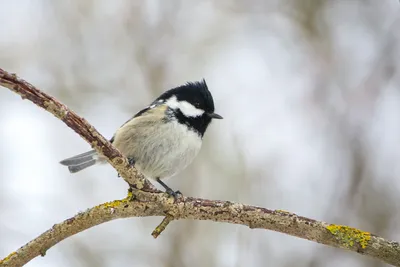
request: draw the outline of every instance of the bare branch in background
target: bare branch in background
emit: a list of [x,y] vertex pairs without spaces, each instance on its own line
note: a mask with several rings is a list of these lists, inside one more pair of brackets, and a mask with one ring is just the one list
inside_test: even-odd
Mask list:
[[0,85],[6,87],[50,112],[65,123],[89,143],[100,153],[106,156],[110,163],[133,188],[126,198],[98,205],[63,222],[55,225],[49,230],[0,261],[0,266],[21,266],[37,256],[44,255],[49,248],[68,237],[99,224],[116,219],[132,217],[157,216],[167,216],[152,234],[157,235],[163,231],[170,221],[180,219],[208,220],[212,221],[246,225],[252,228],[268,229],[327,245],[352,251],[375,258],[396,266],[400,266],[400,244],[351,227],[329,224],[300,216],[285,211],[273,210],[226,201],[218,201],[187,197],[181,197],[175,201],[159,191],[155,191],[149,182],[138,173],[117,150],[88,123],[54,98],[42,92],[18,77],[0,69]]

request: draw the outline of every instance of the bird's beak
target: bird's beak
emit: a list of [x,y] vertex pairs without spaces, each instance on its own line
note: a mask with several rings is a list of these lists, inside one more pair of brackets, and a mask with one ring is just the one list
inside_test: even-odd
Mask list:
[[210,118],[217,119],[223,119],[223,117],[215,113],[207,113],[207,114]]

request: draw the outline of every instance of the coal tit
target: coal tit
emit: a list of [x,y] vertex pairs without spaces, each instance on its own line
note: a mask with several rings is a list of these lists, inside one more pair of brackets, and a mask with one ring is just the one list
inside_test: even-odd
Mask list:
[[[166,91],[147,107],[139,112],[118,129],[110,141],[145,177],[155,180],[165,188],[167,193],[175,196],[177,194],[161,180],[175,175],[187,167],[197,155],[201,147],[204,134],[212,119],[223,119],[220,115],[214,113],[214,105],[213,98],[204,79],[199,82],[189,82],[184,85]],[[59,163],[68,166],[70,173],[75,173],[93,165],[97,163],[106,163],[105,157],[97,155],[95,149],[64,160]]]

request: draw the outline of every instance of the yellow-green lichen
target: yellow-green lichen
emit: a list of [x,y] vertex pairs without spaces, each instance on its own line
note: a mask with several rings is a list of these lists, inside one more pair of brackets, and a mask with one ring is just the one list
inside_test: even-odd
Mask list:
[[9,261],[9,260],[12,256],[16,255],[16,252],[13,252],[11,253],[6,257],[4,259],[0,259],[0,264],[5,263],[8,261]]
[[327,226],[327,230],[335,236],[345,247],[350,248],[354,246],[357,242],[364,250],[366,248],[371,238],[371,234],[368,232],[364,232],[358,229],[340,225],[330,224],[332,225]]
[[128,191],[128,195],[124,199],[107,202],[97,206],[97,208],[104,208],[109,209],[118,207],[125,204],[128,204],[132,199],[134,197],[131,191]]

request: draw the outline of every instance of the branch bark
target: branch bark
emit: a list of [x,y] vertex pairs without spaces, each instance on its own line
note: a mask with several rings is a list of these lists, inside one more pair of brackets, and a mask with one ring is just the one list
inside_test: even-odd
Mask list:
[[158,236],[172,220],[183,219],[208,220],[212,221],[246,225],[251,228],[267,229],[287,234],[334,247],[341,248],[378,259],[395,266],[400,266],[400,246],[397,242],[389,241],[375,235],[351,227],[331,224],[299,216],[290,212],[275,210],[269,210],[264,208],[225,201],[219,201],[187,197],[182,197],[176,200],[157,190],[133,168],[128,163],[125,157],[117,150],[87,122],[55,99],[14,75],[0,69],[0,85],[6,87],[50,112],[65,123],[89,143],[100,153],[104,154],[108,158],[110,163],[132,187],[126,198],[102,204],[76,215],[53,227],[8,256],[0,261],[0,267],[11,266],[22,266],[39,255],[45,255],[46,251],[59,242],[70,236],[102,223],[121,218],[153,216],[165,216],[164,220],[152,234]]

